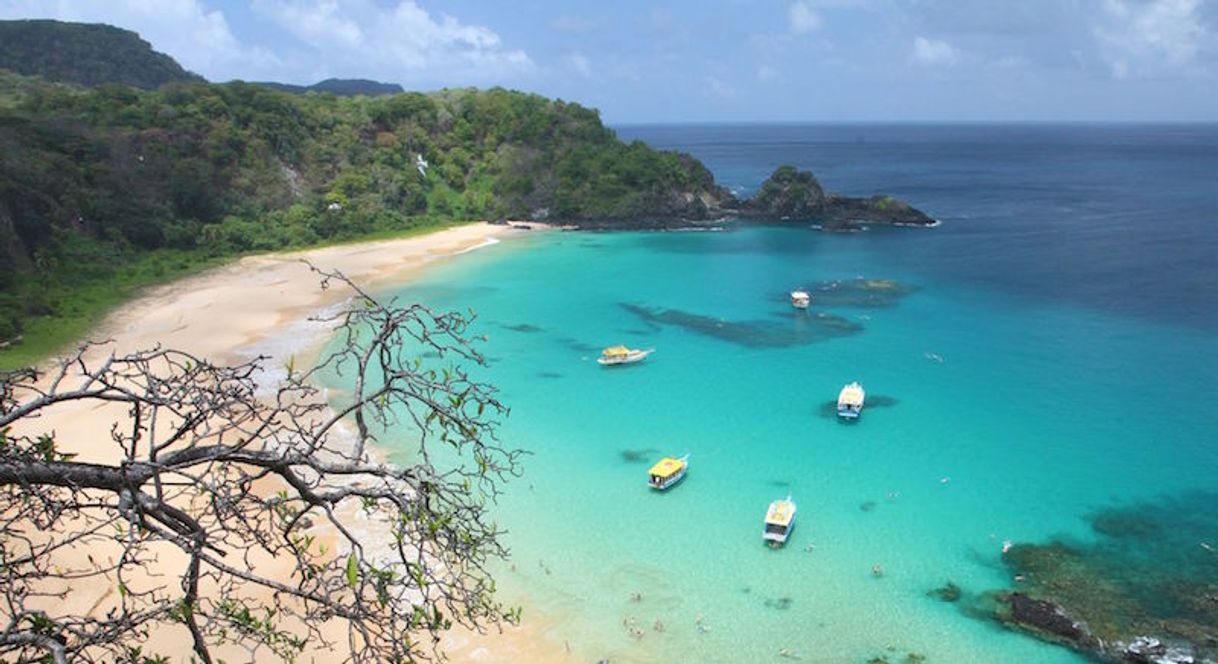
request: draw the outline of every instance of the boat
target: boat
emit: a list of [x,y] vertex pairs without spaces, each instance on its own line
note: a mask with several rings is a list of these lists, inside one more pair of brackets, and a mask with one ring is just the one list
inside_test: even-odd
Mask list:
[[763,538],[771,547],[779,547],[785,544],[793,528],[796,512],[796,505],[789,494],[786,499],[776,500],[770,503],[765,519],[765,527],[763,533]]
[[810,302],[810,294],[806,291],[801,289],[797,289],[790,292],[790,299],[792,306],[798,309],[805,309],[809,308]]
[[634,363],[642,360],[652,353],[654,349],[643,350],[626,348],[626,346],[619,345],[605,348],[597,361],[600,365],[607,366]]
[[865,397],[865,392],[862,386],[856,381],[845,385],[839,394],[837,405],[837,413],[839,417],[852,420],[858,418],[864,405]]
[[688,469],[688,462],[689,454],[679,458],[665,457],[652,466],[648,472],[649,484],[652,488],[661,491],[666,490],[680,481],[685,475]]

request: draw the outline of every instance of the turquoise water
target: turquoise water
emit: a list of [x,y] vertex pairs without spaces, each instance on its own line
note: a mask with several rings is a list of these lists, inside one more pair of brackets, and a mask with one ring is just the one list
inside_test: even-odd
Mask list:
[[[1003,542],[1094,541],[1088,514],[1156,499],[1215,501],[1218,418],[1218,219],[1218,130],[1212,127],[700,127],[623,128],[623,136],[695,152],[726,186],[747,194],[780,162],[813,168],[828,189],[859,195],[882,190],[906,198],[944,221],[943,227],[831,235],[791,226],[753,226],[712,233],[527,233],[439,265],[396,294],[441,308],[476,309],[491,366],[480,375],[499,386],[513,413],[501,432],[508,443],[533,452],[497,509],[514,559],[498,568],[505,601],[522,603],[556,645],[566,640],[581,660],[623,662],[777,662],[780,647],[795,650],[808,662],[862,662],[878,654],[900,663],[912,651],[932,662],[1078,662],[1080,657],[972,617],[925,594],[951,579],[971,595],[1013,584],[999,557]],[[788,289],[860,277],[896,280],[911,292],[885,306],[861,306],[850,298],[816,298],[811,317],[788,307]],[[790,493],[800,508],[790,545],[774,552],[761,544],[761,522],[769,502]],[[873,402],[856,425],[842,424],[822,412],[844,383],[861,380]],[[646,488],[647,466],[661,455],[691,453],[690,475],[669,493]],[[593,362],[601,347],[618,343],[657,350],[644,364],[605,370]],[[634,639],[622,621],[632,619],[647,635]],[[1218,538],[1197,525],[1197,541]]]
[[[949,579],[973,592],[1009,585],[999,559],[1002,540],[1037,541],[1061,533],[1090,538],[1084,515],[1098,508],[1172,492],[1212,487],[1218,456],[1210,445],[1218,420],[1199,390],[1212,388],[1218,342],[1210,333],[1011,297],[892,268],[874,245],[932,231],[896,230],[844,237],[797,228],[754,227],[719,233],[535,234],[451,260],[400,293],[442,307],[474,307],[492,364],[487,373],[514,410],[502,433],[510,443],[530,450],[524,478],[511,484],[499,511],[516,567],[500,569],[506,597],[559,620],[551,635],[589,658],[609,656],[612,661],[751,661],[790,647],[814,661],[862,661],[874,654],[917,652],[936,662],[1069,662],[1074,655],[982,623],[925,594]],[[835,307],[831,312],[862,324],[862,333],[812,343],[759,348],[677,326],[645,323],[620,303],[679,310],[732,321],[759,321],[778,333],[815,327],[817,321],[791,309],[783,298],[788,287],[859,276],[894,279],[918,289],[890,308]],[[856,425],[841,424],[820,411],[844,383],[855,379],[896,404],[868,409]],[[760,544],[761,520],[768,502],[790,493],[799,505],[798,523],[787,549],[772,552]],[[690,476],[666,495],[647,490],[645,469],[659,455],[691,453]],[[658,350],[643,365],[606,370],[593,362],[599,347],[619,342]],[[649,633],[636,641],[621,624],[628,615]],[[871,565],[881,564],[886,575],[874,579]]]

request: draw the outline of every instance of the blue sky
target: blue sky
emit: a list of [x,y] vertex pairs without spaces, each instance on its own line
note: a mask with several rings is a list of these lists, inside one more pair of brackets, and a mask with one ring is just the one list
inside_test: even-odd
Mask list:
[[139,32],[157,48],[213,81],[240,79],[310,83],[328,77],[362,77],[399,83],[409,89],[496,85],[542,93],[599,108],[608,123],[706,121],[978,121],[1007,120],[1218,121],[1218,0],[777,0],[625,1],[584,3],[537,0],[491,1],[363,0],[0,0],[1,18],[48,18],[109,23]]

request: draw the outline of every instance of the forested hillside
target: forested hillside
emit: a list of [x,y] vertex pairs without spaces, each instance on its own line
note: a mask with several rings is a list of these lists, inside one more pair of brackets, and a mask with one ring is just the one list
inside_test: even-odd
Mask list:
[[136,33],[107,25],[71,23],[51,20],[0,21],[0,68],[23,74],[40,76],[48,80],[70,82],[88,86],[110,83],[117,83],[151,90],[171,81],[202,80],[199,76],[188,72],[170,57],[156,51]]
[[251,84],[172,83],[150,92],[113,84],[86,89],[5,74],[0,75],[0,250],[8,267],[0,277],[0,340],[15,337],[32,316],[70,314],[73,290],[139,269],[162,273],[183,269],[208,258],[321,243],[463,219],[540,218],[563,221],[706,216],[707,204],[728,198],[701,163],[685,155],[655,151],[642,143],[624,144],[601,123],[596,112],[575,104],[507,90],[450,90],[377,97],[339,97],[328,94],[294,95]]

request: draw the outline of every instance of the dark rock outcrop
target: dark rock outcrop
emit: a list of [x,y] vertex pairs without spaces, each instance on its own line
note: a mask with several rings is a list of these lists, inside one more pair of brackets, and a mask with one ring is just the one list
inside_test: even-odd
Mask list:
[[829,230],[846,230],[862,224],[877,224],[927,226],[934,225],[935,220],[907,203],[888,196],[878,195],[867,198],[857,198],[825,193],[823,188],[812,173],[798,170],[794,166],[785,165],[780,167],[764,182],[757,195],[743,203],[739,212],[745,216],[814,221]]
[[1094,639],[1083,624],[1070,617],[1057,605],[1050,601],[1033,598],[1021,592],[1011,592],[1004,598],[1009,607],[1009,616],[1005,617],[1012,623],[1049,641],[1062,643],[1075,648],[1086,649],[1094,645]]
[[827,199],[824,190],[811,172],[801,171],[790,165],[779,166],[764,183],[756,195],[745,203],[746,210],[781,218],[813,218],[823,210]]

